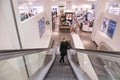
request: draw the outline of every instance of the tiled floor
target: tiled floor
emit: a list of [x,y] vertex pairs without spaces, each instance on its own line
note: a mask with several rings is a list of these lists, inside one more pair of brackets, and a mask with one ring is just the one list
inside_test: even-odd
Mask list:
[[85,49],[96,50],[97,49],[97,45],[91,40],[91,32],[87,32],[79,31],[78,33],[80,37],[85,48]]

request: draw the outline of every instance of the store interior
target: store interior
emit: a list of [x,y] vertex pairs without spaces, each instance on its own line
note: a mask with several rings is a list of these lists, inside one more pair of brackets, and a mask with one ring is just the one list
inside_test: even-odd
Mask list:
[[[119,21],[118,17],[120,13],[120,6],[119,1],[116,1],[106,0],[104,1],[96,1],[98,2],[92,1],[81,1],[81,3],[77,4],[78,2],[75,3],[75,1],[51,1],[51,5],[50,3],[49,5],[49,12],[46,14],[50,16],[49,19],[48,17],[46,18],[45,16],[44,27],[49,26],[51,25],[47,24],[49,25],[46,25],[46,20],[49,24],[49,21],[53,24],[51,24],[52,28],[51,28],[53,32],[55,28],[55,21],[58,16],[60,21],[59,28],[59,32],[68,32],[66,33],[75,32],[76,30],[76,28],[80,30],[81,31],[88,33],[88,32],[91,33],[91,40],[97,44],[99,46],[100,43],[103,42],[108,45],[108,46],[114,50],[118,49],[119,48],[114,48],[117,43],[114,41],[117,41],[116,36],[115,38],[118,28],[116,31],[115,28],[117,28]],[[26,2],[22,2],[19,0],[18,1],[18,7],[20,18],[22,22],[26,21],[31,18],[42,13],[43,14],[45,8],[42,7],[48,6],[48,5],[43,6],[42,4],[43,2],[42,0],[38,2],[38,0],[32,1],[27,0]],[[114,28],[108,27],[114,24]],[[45,30],[45,27],[43,32],[41,29],[41,34],[43,34]],[[102,5],[98,5],[102,3],[105,3],[101,6]],[[107,40],[110,42],[112,43],[110,44],[108,43]],[[44,16],[40,17],[43,18]],[[114,45],[114,47],[111,46]],[[47,9],[48,11],[48,8],[46,8]],[[102,37],[97,37],[100,36]],[[49,20],[47,20],[48,18]],[[39,20],[38,21],[39,23]]]
[[[21,37],[22,46],[26,48],[36,47],[40,47],[39,43],[44,34],[45,34],[46,30],[50,30],[50,34],[51,33],[49,36],[52,36],[52,33],[54,31],[55,27],[55,19],[59,17],[60,23],[61,21],[60,28],[58,29],[63,30],[64,26],[66,29],[67,30],[62,32],[66,32],[67,31],[68,33],[73,32],[77,22],[78,29],[82,31],[87,33],[87,32],[91,33],[91,40],[97,44],[98,46],[102,43],[104,43],[108,46],[113,50],[120,50],[120,45],[118,45],[120,38],[119,40],[118,34],[120,34],[120,30],[119,28],[120,22],[119,16],[120,18],[120,5],[118,0],[106,0],[102,1],[98,0],[97,2],[89,1],[89,3],[85,1],[80,1],[82,2],[76,1],[76,3],[73,1],[69,2],[68,1],[69,5],[66,4],[67,1],[51,1],[50,4],[45,4],[47,3],[43,0],[19,0],[13,1],[13,6],[11,7],[10,3],[11,2],[2,0],[4,2],[1,2],[1,15],[0,15],[3,22],[0,23],[2,25],[1,34],[5,34],[7,35],[3,37],[3,40],[6,40],[6,42],[9,42],[10,46],[8,46],[7,43],[3,43],[7,45],[4,48],[1,45],[1,49],[3,49],[7,47],[11,49],[12,48],[19,48],[17,35],[16,32],[17,32],[15,29],[17,24],[17,26],[19,31],[20,39]],[[2,5],[2,3],[8,3],[7,6]],[[44,19],[43,24],[40,22],[38,21],[42,21],[43,17]],[[16,21],[16,26],[14,22],[14,17],[15,17]],[[33,40],[35,36],[36,40],[36,41]],[[7,7],[10,7],[10,9],[5,8]],[[40,23],[43,25],[42,26],[38,24]],[[48,23],[50,24],[46,24],[46,20]],[[114,25],[112,28],[111,25],[114,24]],[[15,15],[13,16],[13,11]],[[10,28],[8,27],[6,26],[10,26]],[[14,10],[11,9],[14,8]],[[29,38],[26,37],[29,36]],[[45,28],[40,28],[43,27]],[[8,38],[11,37],[13,38]]]
[[[57,39],[55,43],[60,41],[59,33],[62,34],[67,34],[71,35],[76,47],[77,48],[81,49],[86,49],[86,46],[84,48],[83,44],[87,45],[88,47],[88,43],[87,40],[82,41],[82,39],[87,39],[86,35],[90,37],[89,41],[94,42],[97,46],[97,50],[118,51],[120,51],[120,44],[119,46],[120,38],[119,36],[120,32],[120,0],[99,0],[95,1],[87,0],[56,0],[0,0],[0,26],[1,24],[0,31],[0,50],[14,50],[19,49],[17,50],[26,49],[47,48],[49,48],[50,43],[53,38],[53,33],[55,38]],[[97,80],[95,72],[92,72],[93,68],[90,68],[92,65],[87,55],[83,53],[84,54],[78,54],[79,61],[76,61],[83,65],[79,65],[90,77],[93,80]],[[30,71],[30,75],[34,74],[34,72],[36,72],[40,66],[36,65],[45,57],[42,56],[38,58],[39,54],[27,59],[34,61],[31,65],[32,67]],[[21,59],[18,59],[18,63],[11,60],[7,62],[10,65],[12,63],[17,65],[13,66],[15,71],[18,70],[17,73],[20,74],[27,79],[28,78],[24,73],[22,68],[18,69],[21,64],[19,60]],[[15,80],[13,78],[16,77],[21,80],[22,76],[15,76],[18,74],[13,74],[9,73],[9,74],[1,70],[1,74],[3,74],[4,78],[8,78],[6,79],[9,80],[11,76],[12,78],[11,80]],[[5,69],[5,71],[7,71],[12,70],[10,66],[8,66],[4,67],[3,63],[3,68],[0,69]],[[110,56],[109,60],[113,60],[116,64],[116,60],[119,64],[118,56],[116,55],[117,59],[115,58],[111,58]],[[114,66],[111,67],[112,63],[108,61],[104,63],[108,64],[109,65],[107,66],[114,69]],[[58,32],[53,32],[56,31],[56,25],[57,21],[59,21],[58,28]],[[106,65],[102,65],[102,68],[107,68]],[[81,31],[81,33],[76,33],[78,29],[78,32]],[[46,2],[51,2],[47,5]],[[116,72],[119,70],[117,69],[114,71]],[[109,57],[104,57],[104,59],[108,58]],[[4,73],[5,73],[9,76],[4,75]],[[91,57],[92,60],[95,57]],[[4,68],[9,67],[8,68],[8,70]],[[100,69],[96,71],[102,71]],[[22,60],[23,62],[23,56],[22,58],[21,56]],[[119,72],[118,74],[117,72],[118,76],[119,78]],[[79,34],[81,35],[83,36],[79,36]],[[115,80],[119,80],[120,78],[118,79]],[[57,48],[54,49],[57,50]],[[100,57],[103,58],[103,56]],[[100,61],[100,59],[97,60]],[[36,60],[31,60],[34,59]]]
[[[54,21],[58,16],[60,20],[60,27],[62,26],[69,26],[70,28],[68,32],[70,32],[74,31],[76,27],[79,27],[79,30],[87,32],[92,32],[93,28],[93,24],[95,15],[95,4],[86,4],[82,5],[78,7],[74,8],[74,5],[72,9],[66,9],[65,6],[59,7],[59,6],[56,8],[53,7],[52,10],[52,16],[53,24],[55,24],[54,22],[56,21]],[[56,10],[56,11],[54,10],[55,8]],[[62,28],[66,29],[64,27]]]

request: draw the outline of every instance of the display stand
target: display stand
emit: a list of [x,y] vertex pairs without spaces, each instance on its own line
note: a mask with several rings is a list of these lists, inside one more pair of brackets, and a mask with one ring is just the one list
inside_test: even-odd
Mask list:
[[85,24],[87,23],[83,23],[83,25],[82,30],[88,32],[92,32],[93,31],[93,27],[90,27],[89,23]]
[[72,27],[68,26],[61,26],[63,25],[59,26],[59,32],[64,33],[69,33],[70,32],[70,28]]

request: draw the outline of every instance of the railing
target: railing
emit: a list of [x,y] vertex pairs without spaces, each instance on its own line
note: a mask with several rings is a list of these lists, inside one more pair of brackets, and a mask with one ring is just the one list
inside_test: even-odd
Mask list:
[[[20,50],[6,50],[0,51],[0,80],[29,80],[27,79],[32,80],[37,80],[35,79],[39,78],[39,80],[43,80],[49,69],[49,68],[52,64],[55,58],[55,50],[51,49],[24,49]],[[47,66],[49,67],[46,67]]]
[[[75,64],[79,70],[76,70],[77,72],[74,72],[78,75],[80,75],[78,77],[80,77],[81,74],[82,75],[83,75],[84,80],[120,80],[120,75],[119,77],[120,71],[120,66],[119,68],[120,62],[120,52],[118,51],[103,51],[97,50],[99,51],[94,50],[78,49],[74,49],[75,52],[73,53],[77,53],[73,55],[72,53],[71,60],[73,60],[73,62],[72,65],[76,60],[73,59],[77,59],[78,58],[77,62],[78,60],[78,65]],[[76,55],[77,55],[77,57],[73,57]],[[89,57],[87,57],[88,55]],[[82,74],[81,72],[82,70]],[[90,58],[90,61],[89,59]],[[79,73],[78,72],[79,71]]]
[[[49,69],[53,63],[55,59],[55,50],[51,49],[24,49],[20,50],[6,50],[0,51],[0,80],[43,80],[45,76],[49,70]],[[120,52],[118,51],[99,51],[80,49],[73,49],[74,52],[70,51],[70,56],[68,53],[68,58],[72,68],[73,68],[74,73],[75,72],[78,79],[79,80],[120,80],[120,75],[119,77],[120,71]],[[90,57],[86,57],[87,54]],[[90,58],[90,61],[87,59]]]

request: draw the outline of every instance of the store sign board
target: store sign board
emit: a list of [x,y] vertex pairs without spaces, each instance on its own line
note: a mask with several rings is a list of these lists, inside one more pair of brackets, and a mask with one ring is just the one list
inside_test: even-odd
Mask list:
[[61,8],[66,7],[63,5],[59,5],[61,6],[57,6]]
[[109,20],[108,28],[107,31],[107,35],[111,38],[112,38],[117,24],[117,22],[112,20]]

